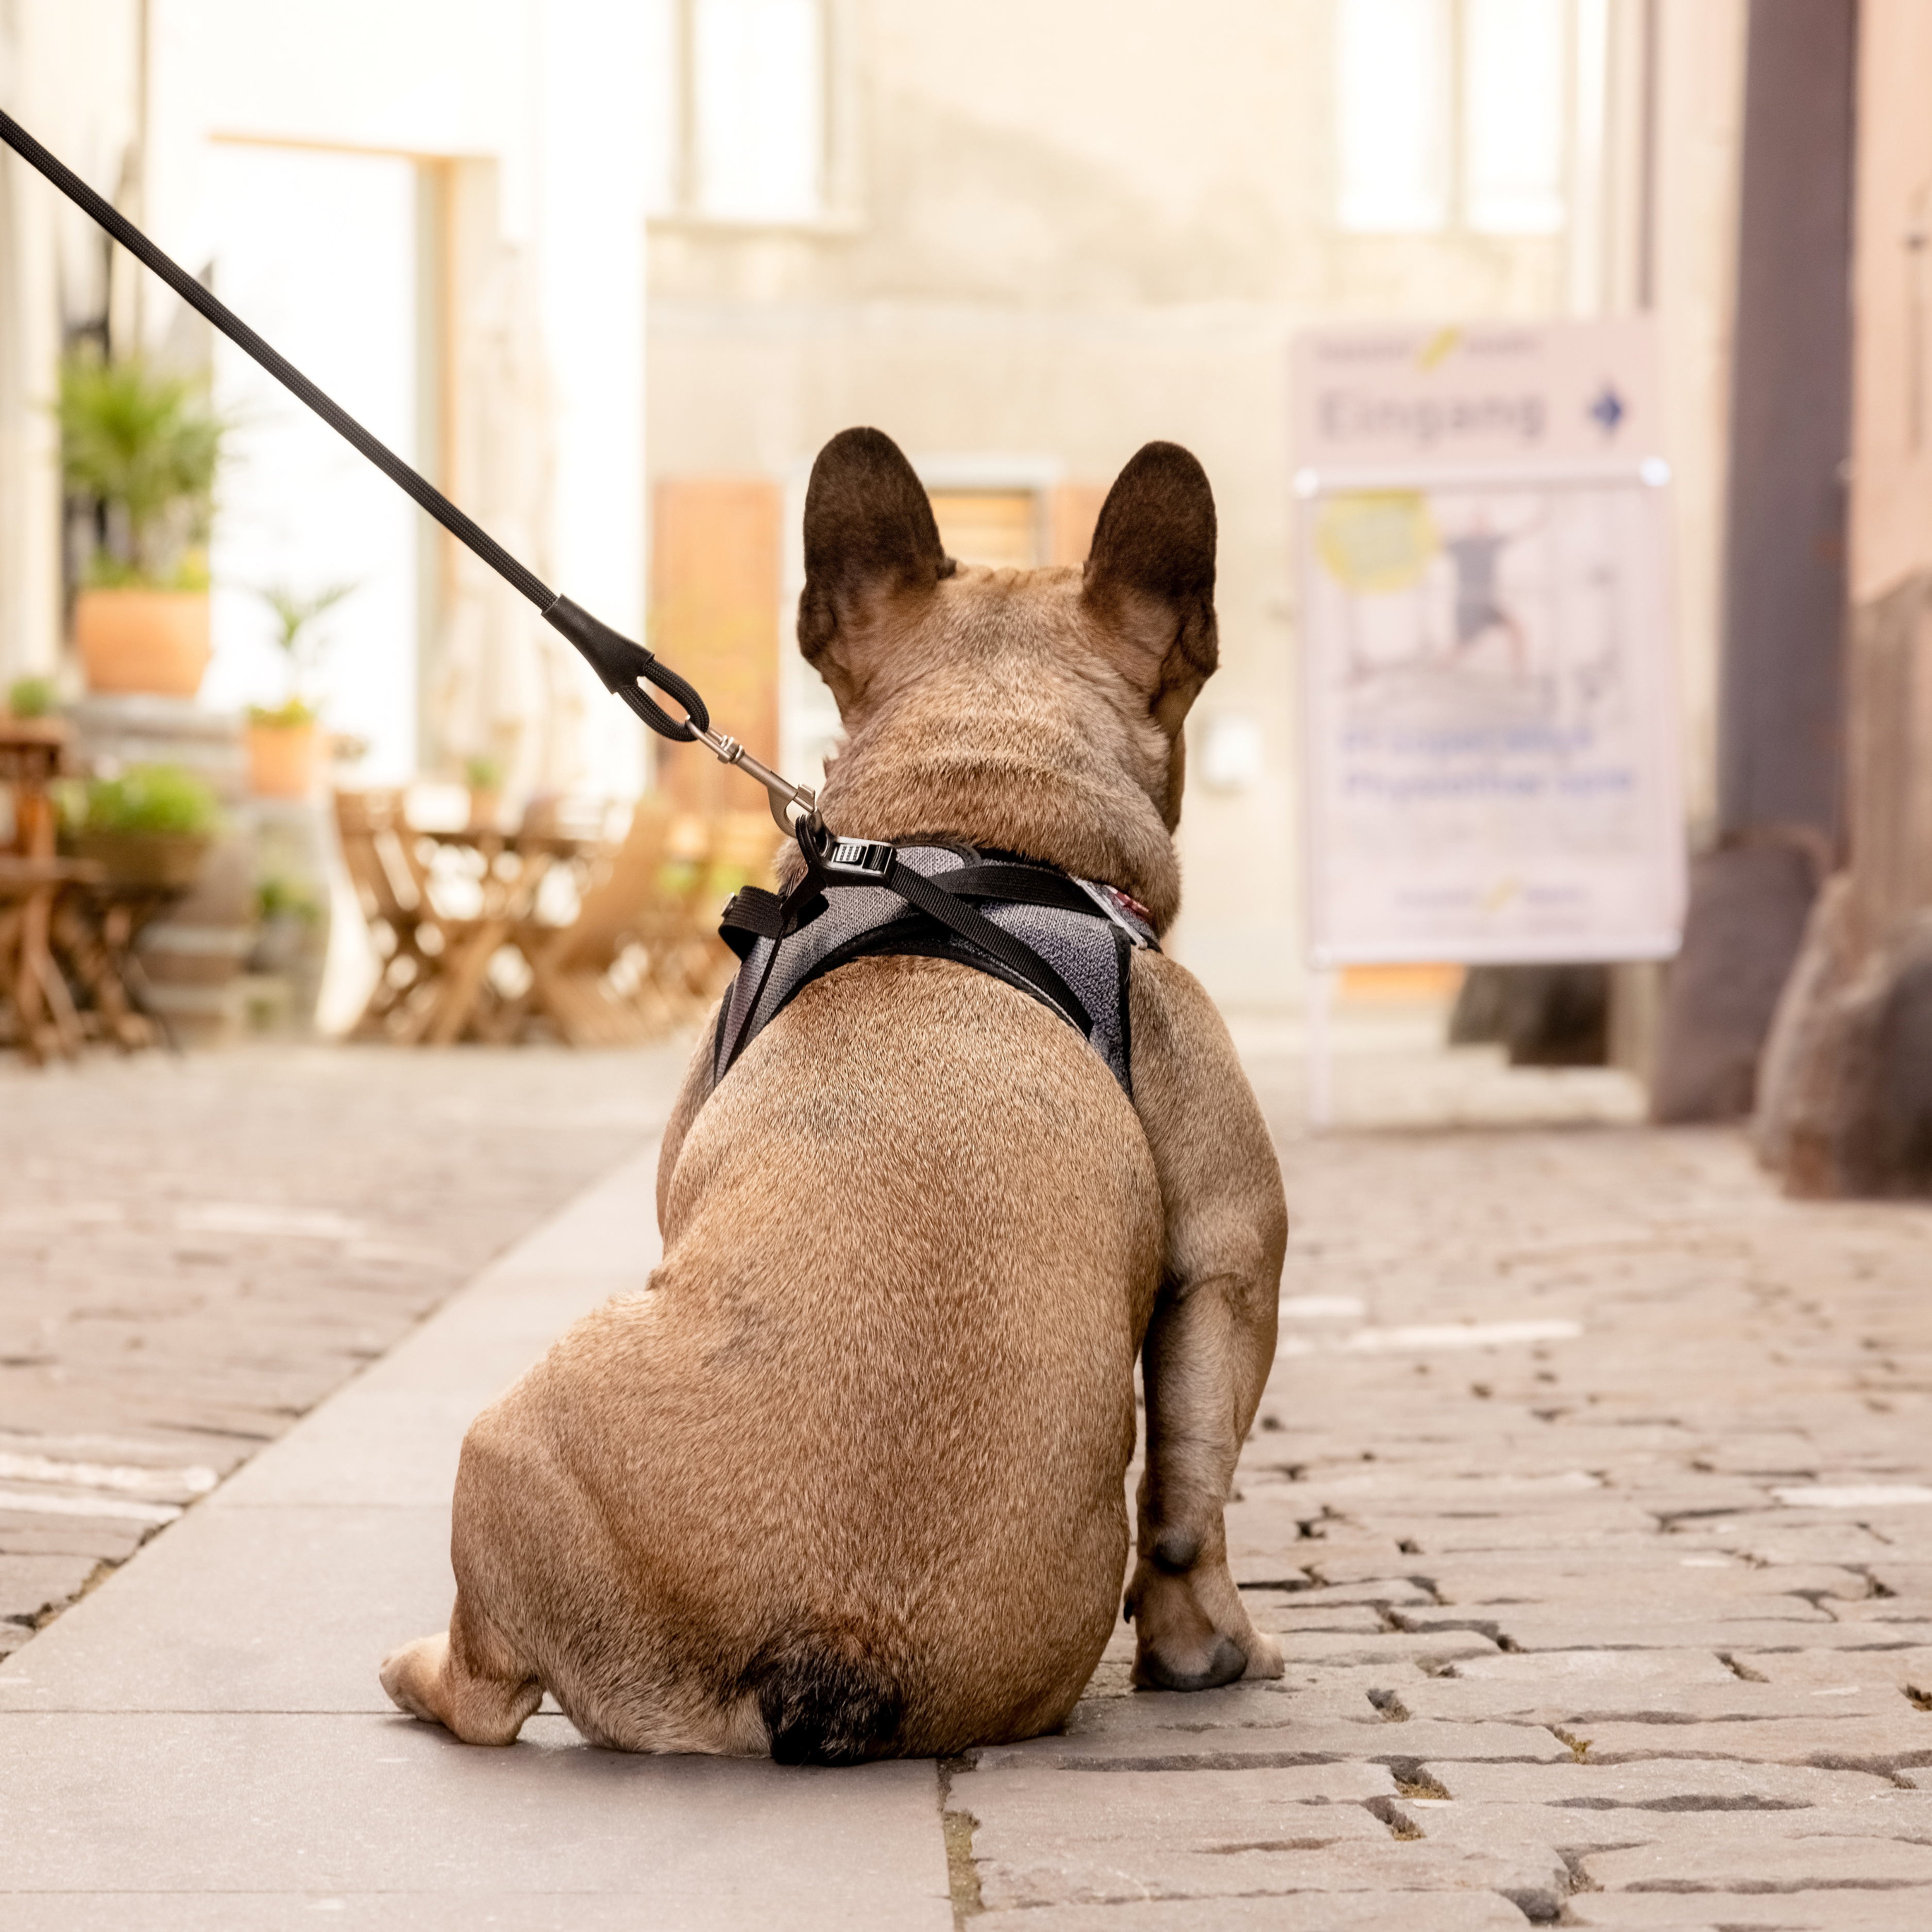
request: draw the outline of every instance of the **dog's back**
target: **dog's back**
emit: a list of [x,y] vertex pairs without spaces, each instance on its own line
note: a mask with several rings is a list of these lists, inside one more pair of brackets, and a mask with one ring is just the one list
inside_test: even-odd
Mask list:
[[[1158,1580],[1133,1585],[1154,1680],[1186,1688],[1270,1660],[1221,1559],[1220,1506],[1272,1342],[1282,1217],[1271,1154],[1219,1022],[1166,960],[1135,954],[1132,1006],[1147,993],[1166,1156],[1102,1055],[1064,1019],[1015,986],[949,958],[866,956],[805,985],[720,1079],[702,1040],[666,1136],[658,1186],[665,1256],[648,1292],[591,1316],[472,1428],[458,1480],[452,1547],[459,1593],[449,1631],[391,1658],[382,1679],[398,1702],[476,1742],[508,1742],[546,1688],[588,1736],[631,1749],[752,1751],[820,1762],[952,1750],[1051,1728],[1076,1701],[1118,1614],[1128,1543],[1122,1482],[1136,1440],[1133,1366],[1166,1270],[1180,1264],[1211,1285],[1180,1318],[1202,1372],[1162,1370],[1179,1458],[1159,1488]],[[1198,464],[1166,445],[1142,451],[1110,494],[1086,572],[962,570],[944,556],[926,497],[902,456],[876,431],[851,431],[827,446],[808,493],[800,644],[837,695],[850,735],[822,795],[829,821],[854,838],[952,836],[1116,885],[1165,927],[1176,908],[1180,719],[1214,661],[1212,500]],[[1174,1057],[1191,1052],[1216,1070],[1194,1097]],[[1168,1168],[1190,1219],[1176,1240]]]
[[[548,1612],[514,1635],[579,1725],[620,1745],[660,1748],[692,1727],[764,1741],[778,1757],[835,1761],[890,1750],[927,1753],[1037,1730],[1059,1720],[1093,1669],[1114,1618],[1128,1538],[1120,1475],[1133,1444],[1132,1358],[1157,1284],[1159,1193],[1138,1120],[1104,1065],[1064,1024],[1016,990],[952,962],[898,958],[860,962],[804,990],[710,1097],[683,1143],[668,1204],[665,1258],[649,1293],[592,1316],[477,1428],[492,1490],[506,1487],[497,1456],[548,1460],[545,1555],[515,1592]],[[556,1510],[575,1517],[587,1502],[583,1565],[556,1565]],[[675,1708],[629,1708],[640,1682],[670,1689]],[[502,1539],[494,1510],[467,1518],[493,1552]],[[619,1640],[586,1654],[585,1624]]]

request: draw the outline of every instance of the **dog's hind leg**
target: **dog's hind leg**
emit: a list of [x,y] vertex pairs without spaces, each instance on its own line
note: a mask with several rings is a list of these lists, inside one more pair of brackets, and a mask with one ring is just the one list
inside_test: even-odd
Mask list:
[[460,1591],[448,1631],[408,1644],[384,1660],[380,1674],[382,1688],[398,1707],[422,1719],[440,1724],[466,1744],[510,1745],[542,1698],[542,1684],[514,1658],[502,1640],[467,1610]]
[[1280,1172],[1263,1120],[1223,1024],[1198,982],[1162,956],[1136,955],[1132,982],[1134,1091],[1160,1178],[1166,1227],[1166,1276],[1143,1345],[1148,1453],[1138,1496],[1138,1559],[1125,1605],[1137,1624],[1136,1683],[1173,1690],[1207,1688],[1245,1675],[1280,1676],[1280,1647],[1253,1628],[1227,1563],[1223,1509],[1240,1450],[1273,1363],[1286,1222]]
[[1210,1688],[1246,1675],[1278,1676],[1282,1669],[1277,1646],[1253,1628],[1227,1563],[1223,1509],[1244,1431],[1234,1420],[1241,1408],[1239,1332],[1225,1283],[1213,1281],[1166,1290],[1150,1326],[1143,1355],[1148,1450],[1138,1499],[1138,1560],[1126,1601],[1138,1636],[1134,1681],[1144,1687],[1183,1690]]

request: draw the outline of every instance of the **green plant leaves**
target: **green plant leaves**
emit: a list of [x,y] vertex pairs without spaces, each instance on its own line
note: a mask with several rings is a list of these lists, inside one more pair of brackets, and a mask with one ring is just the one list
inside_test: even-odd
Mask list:
[[130,766],[114,778],[89,780],[82,795],[78,830],[88,832],[129,834],[162,832],[201,836],[214,831],[220,817],[217,797],[207,782],[184,767],[166,764]]
[[99,582],[175,582],[184,563],[180,554],[204,542],[212,512],[214,484],[229,426],[208,404],[203,386],[188,378],[163,374],[141,358],[106,362],[93,353],[76,352],[62,362],[56,411],[61,432],[62,474],[69,492],[99,503],[109,512],[110,550],[92,574]]

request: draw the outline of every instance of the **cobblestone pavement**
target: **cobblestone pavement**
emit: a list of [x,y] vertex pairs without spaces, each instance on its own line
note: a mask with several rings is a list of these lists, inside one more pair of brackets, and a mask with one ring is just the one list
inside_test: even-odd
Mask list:
[[460,1052],[438,1055],[326,1048],[88,1062],[38,1073],[0,1063],[0,1654],[3,1655],[200,1494],[398,1337],[511,1240],[625,1157],[659,1124],[685,1054],[681,1045],[634,1054]]
[[[946,1803],[958,1910],[1018,1932],[1399,1927],[1430,1932],[1538,1923],[1624,1928],[1932,1927],[1932,1209],[1789,1204],[1766,1185],[1736,1136],[1615,1127],[1301,1133],[1300,1065],[1258,1055],[1252,1063],[1280,1140],[1293,1218],[1279,1360],[1227,1514],[1233,1562],[1258,1623],[1282,1641],[1286,1677],[1192,1696],[1129,1692],[1132,1633],[1123,1628],[1066,1732],[948,1766]],[[1343,1118],[1412,1118],[1412,1088],[1389,1061],[1342,1069]],[[1550,1090],[1579,1120],[1628,1113],[1604,1078]]]
[[[1019,1932],[1191,1932],[1198,1928],[1731,1928],[1932,1926],[1932,1208],[1789,1204],[1767,1186],[1734,1135],[1648,1132],[1613,1076],[1508,1076],[1486,1056],[1424,1056],[1364,1036],[1337,1058],[1338,1132],[1307,1137],[1300,1061],[1264,1028],[1243,1037],[1281,1146],[1294,1217],[1279,1362],[1228,1513],[1236,1574],[1288,1659],[1285,1678],[1190,1697],[1130,1693],[1131,1634],[1123,1628],[1066,1732],[940,1767],[957,1916]],[[512,1236],[634,1149],[658,1120],[682,1054],[634,1056],[303,1054],[93,1065],[47,1079],[0,1076],[0,1647],[388,1344]]]

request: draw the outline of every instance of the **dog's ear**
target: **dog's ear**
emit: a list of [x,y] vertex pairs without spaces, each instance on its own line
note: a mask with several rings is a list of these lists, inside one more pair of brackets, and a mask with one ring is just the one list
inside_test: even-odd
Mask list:
[[868,681],[872,652],[896,633],[895,618],[927,598],[956,567],[945,554],[928,496],[906,458],[891,439],[874,428],[856,428],[842,432],[824,446],[814,463],[806,493],[803,526],[806,584],[799,604],[798,635],[802,652],[830,684],[842,711]]
[[1110,658],[1132,685],[1146,693],[1149,712],[1172,740],[1176,738],[1196,694],[1219,663],[1214,598],[1217,524],[1211,489],[1202,464],[1179,445],[1156,442],[1143,446],[1118,476],[1101,508],[1084,573],[1082,602],[1101,627]]

